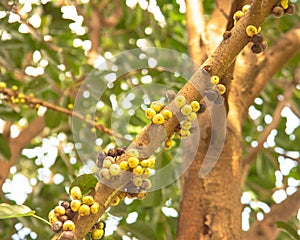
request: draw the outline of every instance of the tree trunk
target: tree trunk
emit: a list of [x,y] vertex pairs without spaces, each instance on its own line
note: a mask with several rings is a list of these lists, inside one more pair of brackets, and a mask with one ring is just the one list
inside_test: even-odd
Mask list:
[[[178,224],[177,240],[190,239],[241,239],[241,205],[240,201],[241,191],[240,185],[241,133],[233,114],[228,114],[227,125],[227,130],[224,148],[219,158],[209,174],[202,178],[199,177],[199,170],[203,164],[210,140],[210,122],[208,113],[198,119],[201,124],[201,128],[206,130],[201,131],[201,137],[198,152],[188,171],[184,174],[182,195],[180,207],[179,226]],[[203,128],[203,123],[206,123]]]

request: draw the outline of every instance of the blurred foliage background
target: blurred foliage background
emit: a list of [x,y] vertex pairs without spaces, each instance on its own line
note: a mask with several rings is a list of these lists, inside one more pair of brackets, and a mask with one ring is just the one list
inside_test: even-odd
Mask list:
[[[178,0],[146,1],[147,0],[107,1],[94,0],[92,5],[88,0],[75,1],[26,0],[0,2],[0,81],[6,83],[8,88],[17,87],[20,92],[71,110],[80,85],[92,70],[100,63],[123,51],[145,47],[157,47],[170,49],[188,54],[185,12],[185,2]],[[37,215],[47,218],[48,213],[59,201],[67,197],[67,187],[77,175],[85,172],[73,141],[70,117],[63,113],[41,107],[10,103],[0,100],[0,132],[6,122],[11,122],[11,134],[15,136],[38,116],[44,116],[46,125],[41,135],[35,137],[22,153],[15,165],[11,167],[9,176],[2,187],[1,202],[24,204],[36,210]],[[243,230],[247,231],[251,222],[262,219],[269,211],[272,204],[281,202],[289,195],[296,191],[300,183],[299,155],[300,129],[300,115],[286,106],[281,112],[281,119],[277,128],[272,131],[267,142],[249,172],[241,200],[244,206],[243,217]],[[179,210],[180,182],[178,181],[165,188],[150,193],[145,200],[127,200],[112,208],[103,217],[107,223],[105,239],[175,239],[176,225]],[[130,106],[123,109],[131,116],[128,125],[120,130],[120,134],[127,130],[127,138],[132,140],[149,121],[144,117],[143,110],[148,103],[163,97],[161,90],[146,96],[130,96],[131,88],[157,83],[177,90],[182,87],[186,80],[179,75],[154,69],[141,69],[131,74],[127,74],[112,82],[108,81],[96,111],[96,121],[110,128],[114,102],[126,97],[137,109]],[[278,100],[282,95],[287,82],[291,81],[300,59],[299,54],[282,69],[281,69],[249,109],[249,117],[243,127],[245,153],[257,144],[257,139],[270,121]],[[48,239],[52,233],[47,225],[32,218],[24,218],[0,221],[0,239]],[[285,16],[279,19],[269,18],[262,26],[264,38],[270,46],[281,34],[287,31],[300,20],[300,15],[298,10],[294,16]],[[107,23],[100,26],[97,57],[90,55],[92,44],[89,33],[94,22],[88,22],[96,5],[102,7],[98,9],[103,17],[109,19],[115,9],[120,9],[112,24]],[[96,151],[116,146],[115,138],[81,122],[82,126],[96,132],[97,140],[89,143],[91,154],[85,163],[93,168]],[[167,151],[162,148],[157,155],[162,166],[169,162],[176,153],[176,148]],[[300,85],[293,93],[292,101],[296,109],[300,109]],[[8,144],[1,134],[0,153],[4,156],[9,156]],[[300,211],[297,216],[293,216],[289,223],[295,230],[300,229]],[[207,19],[214,8],[214,1],[203,1]],[[288,239],[286,233],[282,232],[278,239]],[[294,2],[299,8],[299,1]]]

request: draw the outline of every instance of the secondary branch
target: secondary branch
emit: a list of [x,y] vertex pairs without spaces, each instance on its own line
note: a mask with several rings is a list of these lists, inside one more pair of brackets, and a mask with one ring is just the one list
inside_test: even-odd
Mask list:
[[[272,8],[277,2],[277,0],[261,1],[259,0],[254,3],[250,10],[246,15],[232,30],[232,34],[230,38],[223,40],[213,53],[207,59],[203,66],[210,66],[209,74],[222,76],[227,70],[241,50],[247,45],[249,39],[245,31],[246,27],[250,24],[257,26],[259,26],[269,14]],[[175,131],[178,124],[177,118],[171,118],[162,125],[158,126],[152,123],[145,128],[130,145],[139,150],[140,154],[146,156],[153,153],[166,139],[169,136]],[[184,86],[180,91],[180,94],[186,98],[187,102],[195,101],[199,101],[204,97],[199,93],[204,93],[211,85],[209,75],[201,67]],[[103,213],[109,205],[105,206],[102,202],[109,202],[110,197],[116,195],[125,182],[123,182],[120,187],[116,187],[116,191],[112,191],[99,182],[94,192],[101,192],[101,195],[98,200],[101,207],[100,212]],[[90,221],[90,216],[80,219],[76,217],[76,225],[80,227],[81,230],[75,231],[76,240],[80,240],[83,239],[92,226],[93,221]],[[59,239],[59,233],[52,239]],[[166,108],[170,108],[173,103],[172,101]],[[264,2],[264,8],[261,7]],[[151,140],[155,138],[155,142]]]
[[248,168],[255,159],[263,147],[263,145],[267,139],[273,129],[275,129],[278,125],[281,119],[281,112],[284,107],[288,104],[293,93],[294,87],[295,89],[295,84],[292,82],[285,91],[284,98],[281,102],[280,101],[273,112],[272,118],[272,122],[268,125],[265,128],[263,132],[262,132],[257,140],[258,144],[255,148],[251,148],[248,152],[248,154],[242,159],[245,168]]
[[295,214],[300,207],[300,192],[298,188],[298,191],[292,195],[287,197],[287,199],[281,203],[273,205],[269,214],[266,215],[263,221],[260,222],[256,221],[251,227],[249,232],[245,233],[244,239],[248,239],[263,240],[267,239],[270,240],[275,240],[279,232],[279,230],[275,223],[278,221],[288,221],[291,215]]
[[207,40],[205,32],[205,25],[203,4],[201,0],[186,0],[186,18],[187,22],[188,44],[191,58],[198,64],[200,64],[204,62],[207,57],[207,50],[206,48]]
[[5,180],[8,176],[10,168],[15,164],[20,155],[22,149],[30,143],[30,141],[40,133],[41,133],[45,126],[44,119],[41,117],[36,118],[36,119],[29,123],[27,127],[22,131],[21,132],[19,136],[15,138],[9,138],[8,136],[9,141],[9,145],[11,154],[9,161],[5,161],[1,159],[0,160],[1,165],[0,178],[0,189],[2,189],[2,186]]
[[20,97],[26,101],[24,103],[30,106],[42,106],[55,111],[63,113],[70,116],[73,116],[94,127],[98,130],[110,135],[111,135],[124,140],[124,137],[120,134],[114,132],[110,129],[106,127],[106,126],[86,117],[87,116],[85,116],[70,109],[64,108],[54,104],[35,98],[31,96],[24,95],[24,94],[20,95],[20,93],[8,88],[4,88],[6,89],[0,89],[0,93],[3,93],[6,97],[5,99],[9,101],[12,97],[17,98],[21,95],[23,97]]

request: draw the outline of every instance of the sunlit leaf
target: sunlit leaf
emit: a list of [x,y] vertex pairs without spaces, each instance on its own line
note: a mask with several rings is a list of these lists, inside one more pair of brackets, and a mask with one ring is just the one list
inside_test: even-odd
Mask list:
[[147,222],[141,222],[137,221],[137,222],[130,224],[129,224],[122,226],[122,228],[124,231],[132,233],[132,237],[133,236],[141,240],[150,240],[157,239],[156,236],[155,232],[153,231],[151,223]]
[[7,161],[8,160],[10,159],[11,155],[11,153],[8,141],[7,140],[1,133],[0,135],[0,158]]
[[276,222],[276,226],[284,231],[289,234],[290,238],[291,236],[290,240],[299,240],[299,236],[297,232],[297,230],[290,226],[290,224],[284,222],[278,221]]
[[28,207],[24,205],[13,205],[5,203],[1,203],[0,206],[0,219],[14,218],[21,217],[32,216],[36,213]]
[[91,189],[95,188],[96,185],[98,181],[94,175],[92,174],[83,174],[76,178],[72,183],[70,187],[70,189],[75,186],[81,187],[80,188],[83,194],[86,194],[91,191]]

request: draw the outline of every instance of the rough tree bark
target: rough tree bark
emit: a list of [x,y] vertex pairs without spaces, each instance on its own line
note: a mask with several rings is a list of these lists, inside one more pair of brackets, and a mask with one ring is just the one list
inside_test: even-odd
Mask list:
[[15,164],[17,160],[20,156],[22,149],[26,147],[34,137],[39,136],[37,135],[41,133],[45,126],[44,119],[43,117],[38,117],[29,123],[27,127],[22,130],[18,137],[14,138],[10,138],[10,125],[12,125],[8,123],[8,126],[4,132],[4,136],[8,139],[11,153],[11,158],[7,161],[3,160],[5,159],[0,159],[0,166],[1,164],[0,173],[0,189],[2,189],[2,185],[3,185],[6,178],[8,177],[10,168]]
[[[249,12],[231,31],[231,36],[227,39],[222,40],[222,35],[228,26],[227,21],[231,21],[229,16],[232,11],[229,5],[235,5],[237,1],[230,2],[222,0],[216,1],[217,7],[210,20],[206,25],[203,15],[202,0],[187,0],[187,21],[189,36],[189,47],[190,53],[199,64],[206,60],[202,66],[211,66],[210,74],[220,76],[222,81],[228,82],[225,76],[232,73],[235,77],[230,89],[230,93],[226,97],[229,107],[227,114],[227,130],[224,148],[217,163],[209,174],[203,178],[199,178],[199,170],[202,165],[212,135],[211,130],[209,113],[204,114],[198,119],[201,130],[201,137],[198,152],[190,168],[184,177],[180,212],[178,228],[177,239],[242,239],[241,224],[241,206],[240,202],[242,174],[246,168],[242,163],[241,140],[242,136],[241,131],[243,121],[246,116],[248,106],[274,74],[300,49],[299,25],[280,38],[276,44],[259,57],[254,56],[247,48],[240,54],[247,44],[249,40],[245,32],[246,25],[252,24],[258,27],[268,15],[278,0],[255,0]],[[119,194],[119,190],[126,180],[126,176],[115,183],[116,189],[110,188],[99,182],[93,192],[96,200],[100,205],[100,210],[98,214],[83,218],[76,216],[74,220],[76,225],[75,235],[78,240],[83,238],[98,218],[109,206],[113,198]],[[15,149],[14,154],[19,154],[21,149],[37,134],[43,129],[44,123],[42,118],[37,118],[34,125],[41,127],[32,130],[31,124],[14,140],[10,143]],[[133,145],[147,147],[151,133],[158,134],[154,145],[149,146],[147,151],[151,153],[167,138],[158,133],[159,129],[154,125],[150,123],[134,141]],[[263,229],[269,228],[266,232],[272,232],[274,228],[268,224],[285,206],[299,200],[299,192],[290,198],[285,203],[272,208],[273,212],[265,220],[266,227],[258,227],[258,223],[253,226],[246,239],[257,239]],[[200,78],[202,70],[199,70],[185,86],[179,92],[186,97],[188,101],[196,100],[200,101],[202,97],[191,82],[197,83],[204,92],[208,84]],[[167,135],[171,135],[178,124],[177,119],[172,119],[163,125]],[[249,60],[251,66],[255,66],[255,72],[251,67],[245,68],[245,60]],[[280,46],[284,44],[285,51],[275,51],[275,46]],[[52,239],[60,239],[60,232]],[[238,55],[243,61],[234,61]],[[209,40],[209,36],[213,38],[213,42]],[[7,178],[0,173],[0,177]],[[17,141],[23,138],[22,143]],[[290,209],[290,214],[295,209]],[[199,11],[199,19],[196,18]],[[94,46],[99,45],[96,41]],[[249,84],[252,79],[253,85]],[[16,159],[17,155],[11,157]],[[96,47],[92,49],[97,51]],[[296,34],[295,38],[292,34]],[[274,235],[270,239],[274,239]]]
[[[290,59],[299,51],[298,25],[291,31],[284,35],[271,47],[263,54],[258,57],[252,53],[248,46],[238,57],[240,61],[234,62],[234,79],[227,99],[229,107],[227,122],[226,141],[221,155],[212,171],[202,179],[199,178],[199,171],[208,148],[210,128],[208,115],[201,115],[199,119],[199,125],[201,129],[201,140],[199,144],[198,152],[190,168],[184,176],[177,235],[177,239],[242,239],[241,222],[241,202],[240,204],[242,175],[247,173],[247,169],[242,162],[241,140],[242,138],[241,129],[251,103],[275,73]],[[277,1],[256,1],[250,11],[250,16],[243,18],[231,31],[231,37],[240,38],[240,45],[244,44],[242,36],[246,28],[239,28],[243,23],[259,26]],[[229,65],[224,59],[233,61],[241,49],[237,46],[238,50],[234,49],[229,54],[236,55],[228,58],[225,39],[218,47],[204,64],[209,63],[212,58],[216,57],[220,67],[214,74],[221,76],[225,76]],[[246,239],[274,239],[277,233],[274,229],[274,220],[271,214],[260,229],[259,223],[255,224],[252,231],[247,235]],[[197,56],[200,45],[189,44],[191,56],[196,56],[195,60],[200,61],[201,57]],[[260,238],[256,237],[269,226],[268,233],[273,233],[272,238],[267,234]],[[192,25],[194,20],[187,14],[187,24]],[[187,8],[197,11],[197,7],[187,6]],[[213,42],[208,34],[208,42]],[[295,212],[296,207],[288,213]],[[266,225],[272,221],[272,226]],[[186,1],[187,5],[193,1]],[[279,210],[273,214],[278,215]],[[224,32],[219,32],[219,36]],[[215,34],[211,37],[216,38]],[[293,199],[297,199],[296,195]]]

